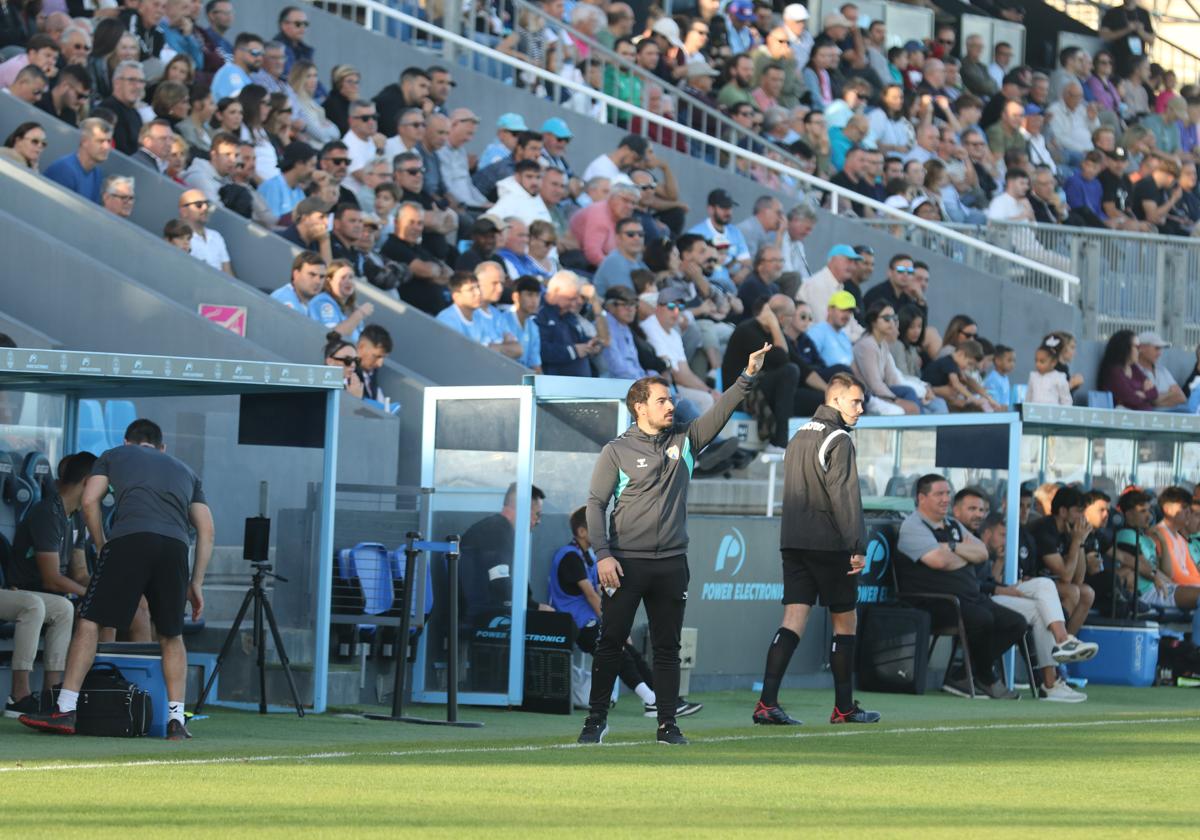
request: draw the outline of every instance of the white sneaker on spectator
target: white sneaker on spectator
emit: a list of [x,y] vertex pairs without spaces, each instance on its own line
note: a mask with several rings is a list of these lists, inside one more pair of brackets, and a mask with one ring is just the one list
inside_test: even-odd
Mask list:
[[1093,642],[1083,642],[1071,634],[1062,644],[1055,645],[1052,650],[1051,655],[1056,663],[1062,663],[1084,661],[1092,658],[1098,653],[1099,645]]
[[1049,688],[1042,686],[1039,691],[1039,698],[1047,701],[1067,703],[1080,703],[1087,700],[1087,695],[1070,687],[1065,680],[1059,679]]

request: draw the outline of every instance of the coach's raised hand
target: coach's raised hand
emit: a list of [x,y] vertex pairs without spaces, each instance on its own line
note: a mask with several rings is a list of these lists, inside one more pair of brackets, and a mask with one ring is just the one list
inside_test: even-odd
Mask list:
[[749,356],[745,372],[750,376],[754,376],[762,369],[766,353],[772,349],[771,343],[764,343],[763,347]]

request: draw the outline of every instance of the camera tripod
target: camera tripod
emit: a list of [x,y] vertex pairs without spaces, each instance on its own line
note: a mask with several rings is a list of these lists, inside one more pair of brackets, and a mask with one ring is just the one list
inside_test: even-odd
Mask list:
[[286,584],[287,579],[271,571],[272,567],[268,562],[256,561],[251,564],[255,568],[251,586],[247,592],[230,630],[225,639],[213,669],[194,709],[195,714],[200,712],[240,629],[241,624],[252,602],[254,606],[252,643],[257,649],[257,665],[259,677],[259,714],[267,714],[266,667],[266,641],[263,630],[264,617],[273,637],[275,648],[291,693],[294,706],[298,715],[303,718],[304,712],[273,610],[264,588],[264,579],[269,577]]

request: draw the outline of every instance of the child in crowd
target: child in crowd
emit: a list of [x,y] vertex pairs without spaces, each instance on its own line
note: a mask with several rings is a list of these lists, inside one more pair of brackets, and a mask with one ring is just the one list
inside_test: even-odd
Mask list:
[[385,182],[376,186],[375,190],[374,205],[375,215],[379,218],[383,230],[390,231],[394,224],[396,209],[401,199],[401,193],[397,185],[391,182]]
[[1073,404],[1066,374],[1056,368],[1058,356],[1054,348],[1043,345],[1037,349],[1035,356],[1035,370],[1030,373],[1025,399],[1026,403],[1054,404],[1068,406]]
[[1076,340],[1071,333],[1064,331],[1057,331],[1047,335],[1043,340],[1042,344],[1055,352],[1058,360],[1055,368],[1066,376],[1070,390],[1073,393],[1081,387],[1084,381],[1083,375],[1078,373],[1071,375],[1069,367],[1075,356],[1077,345]]
[[998,406],[986,395],[977,394],[968,384],[970,373],[976,371],[983,358],[983,349],[976,339],[968,339],[961,342],[951,354],[934,359],[922,370],[922,378],[932,387],[935,394],[945,400],[951,412],[979,411],[990,412],[997,410]]
[[1002,344],[997,344],[994,349],[993,362],[993,369],[985,376],[983,384],[989,395],[995,402],[1004,407],[1011,406],[1011,384],[1009,376],[1015,367],[1015,352],[1012,348]]
[[164,225],[163,236],[167,243],[181,250],[185,253],[190,254],[190,243],[194,232],[188,223],[180,219],[171,219]]

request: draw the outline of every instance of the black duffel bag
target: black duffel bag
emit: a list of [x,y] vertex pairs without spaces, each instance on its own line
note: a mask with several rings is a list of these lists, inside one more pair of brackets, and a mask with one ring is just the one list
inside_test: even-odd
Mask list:
[[[76,709],[76,734],[113,737],[139,737],[148,734],[153,718],[153,703],[149,693],[127,680],[118,668],[112,663],[100,662],[95,664],[85,677],[80,691]],[[59,686],[53,692],[56,703]]]

